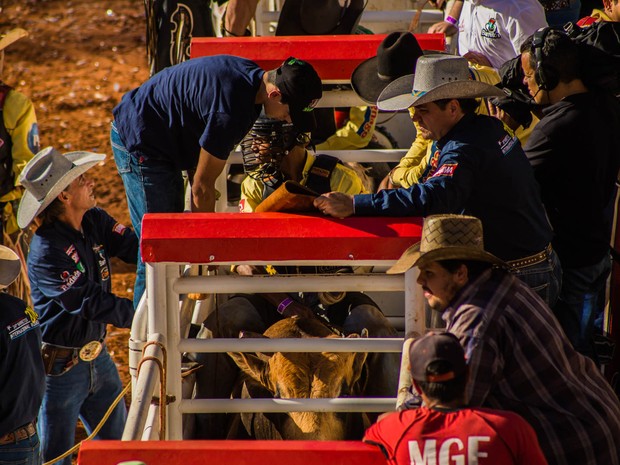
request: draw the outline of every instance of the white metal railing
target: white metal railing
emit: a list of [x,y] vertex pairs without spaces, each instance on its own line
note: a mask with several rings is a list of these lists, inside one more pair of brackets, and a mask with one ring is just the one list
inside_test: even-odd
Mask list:
[[[270,411],[274,412],[293,411],[373,411],[378,412],[393,409],[397,398],[332,399],[262,399],[252,405],[253,400],[237,399],[184,399],[181,377],[181,356],[183,352],[280,351],[401,352],[402,342],[401,338],[275,339],[187,339],[185,327],[189,319],[181,297],[188,293],[234,293],[312,291],[345,291],[362,290],[380,292],[404,292],[405,334],[425,331],[422,296],[415,292],[415,269],[408,271],[405,275],[365,274],[340,275],[258,276],[214,275],[208,276],[187,276],[182,273],[184,262],[147,262],[147,298],[140,303],[134,322],[131,338],[134,349],[130,364],[136,366],[140,348],[149,340],[145,355],[152,360],[142,362],[139,374],[134,380],[134,393],[123,440],[159,438],[159,422],[164,420],[165,430],[162,439],[182,440],[182,417],[183,413],[212,412]],[[357,260],[350,258],[346,260],[296,261],[305,265],[334,264],[350,266],[374,265],[389,266],[396,260]],[[159,369],[160,363],[165,372],[165,416],[151,400],[159,388],[160,374]],[[274,265],[291,265],[291,260],[267,260]],[[227,266],[233,263],[224,259],[208,263]],[[384,228],[388,232],[387,241],[393,235],[389,228]]]

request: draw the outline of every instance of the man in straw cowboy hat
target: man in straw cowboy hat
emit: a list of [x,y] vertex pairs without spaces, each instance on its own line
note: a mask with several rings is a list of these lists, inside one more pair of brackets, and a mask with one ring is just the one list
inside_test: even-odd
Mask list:
[[366,431],[363,441],[379,447],[391,465],[404,465],[434,463],[429,457],[440,457],[439,463],[447,465],[451,463],[521,465],[547,465],[534,430],[523,418],[513,412],[477,407],[468,407],[465,401],[465,393],[468,375],[465,353],[456,336],[450,333],[430,333],[413,341],[409,348],[409,368],[412,382],[424,400],[424,406],[400,412],[393,412],[384,416]]
[[539,292],[542,298],[551,304],[556,300],[559,288],[559,262],[550,245],[552,234],[531,168],[517,138],[506,133],[501,122],[492,117],[474,114],[479,103],[474,98],[504,95],[502,91],[494,86],[471,79],[467,61],[462,57],[447,55],[426,55],[418,59],[415,76],[409,75],[397,79],[385,88],[379,98],[379,108],[392,111],[415,107],[414,119],[432,140],[436,140],[439,153],[426,180],[407,188],[384,190],[375,194],[352,196],[334,192],[325,194],[315,200],[315,206],[326,214],[337,217],[346,217],[352,215],[411,216],[424,216],[441,213],[466,213],[480,217],[485,227],[485,241],[492,252],[507,262],[515,273]]
[[466,402],[471,407],[485,406],[513,411],[521,415],[533,426],[549,464],[620,464],[620,402],[594,362],[575,351],[552,312],[531,289],[506,270],[504,262],[484,249],[482,222],[475,217],[456,215],[433,215],[425,218],[421,241],[407,249],[388,273],[402,273],[416,265],[420,271],[418,280],[428,304],[445,320],[447,331],[457,336],[466,353],[470,376],[466,392]]
[[4,246],[0,246],[0,432],[0,463],[18,463],[28,465],[41,465],[39,442],[36,427],[36,421],[45,388],[45,373],[40,353],[41,341],[41,333],[38,315],[22,300],[6,293],[6,288],[19,276],[21,269],[21,261],[15,252]]
[[[105,159],[105,155],[82,151],[62,154],[50,146],[37,154],[22,171],[21,181],[26,190],[20,204],[17,217],[20,227],[26,227],[38,216],[42,223],[32,239],[28,265],[34,309],[41,315],[42,353],[47,375],[45,394],[39,417],[39,426],[44,461],[52,460],[71,448],[74,442],[75,427],[79,416],[89,433],[95,428],[123,388],[116,367],[105,347],[106,324],[122,328],[130,328],[134,313],[131,300],[115,296],[111,291],[110,257],[117,257],[128,263],[136,263],[138,241],[135,234],[96,206],[94,181],[86,172]],[[97,437],[103,439],[120,439],[126,418],[126,406],[122,402],[114,408]],[[71,457],[67,457],[61,463],[71,465]]]

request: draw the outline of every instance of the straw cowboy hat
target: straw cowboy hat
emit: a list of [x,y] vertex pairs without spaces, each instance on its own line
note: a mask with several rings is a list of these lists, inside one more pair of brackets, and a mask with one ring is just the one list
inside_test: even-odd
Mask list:
[[351,80],[352,87],[358,96],[367,103],[375,105],[383,89],[396,79],[415,72],[417,59],[422,56],[423,52],[414,35],[409,32],[392,32],[382,41],[377,50],[377,55],[366,60],[359,64],[352,73]]
[[343,7],[338,0],[285,0],[280,14],[275,36],[352,34],[357,26],[365,6],[364,0],[346,0]]
[[396,80],[386,87],[379,97],[378,102],[379,109],[389,111],[396,111],[442,99],[452,99],[505,96],[504,92],[496,87],[482,82],[473,80],[470,73],[467,60],[460,56],[441,54],[432,54],[418,58],[415,75],[404,76]]
[[403,273],[414,266],[422,266],[428,263],[440,260],[461,259],[487,262],[504,267],[508,266],[503,261],[484,250],[482,223],[477,217],[458,215],[432,215],[424,219],[421,241],[408,248],[399,259],[386,273],[395,274]]
[[17,278],[21,271],[21,262],[18,255],[12,250],[6,246],[0,245],[0,289],[5,289]]
[[83,151],[68,152],[64,155],[52,147],[47,147],[35,155],[28,163],[21,173],[20,181],[25,190],[18,209],[17,221],[20,228],[25,228],[64,190],[76,179],[91,168],[105,159],[106,155]]
[[18,40],[28,35],[27,31],[21,28],[15,28],[4,34],[0,35],[0,51],[4,50],[4,49]]

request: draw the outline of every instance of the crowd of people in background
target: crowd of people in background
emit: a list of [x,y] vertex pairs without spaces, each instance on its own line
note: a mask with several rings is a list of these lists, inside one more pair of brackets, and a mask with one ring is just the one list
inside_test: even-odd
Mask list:
[[[152,77],[125,95],[113,111],[110,138],[113,157],[126,192],[132,228],[127,227],[96,206],[95,181],[88,174],[106,155],[83,151],[65,153],[42,147],[32,101],[0,81],[0,200],[4,246],[0,246],[0,398],[0,460],[37,465],[57,458],[69,465],[78,418],[91,433],[123,390],[119,374],[105,346],[107,325],[129,329],[145,289],[145,270],[138,247],[144,213],[184,212],[187,181],[191,212],[215,212],[219,194],[214,186],[235,146],[242,144],[244,176],[239,203],[240,214],[267,210],[289,184],[298,185],[313,197],[301,209],[338,218],[353,216],[424,216],[421,242],[410,247],[387,273],[401,273],[418,266],[418,282],[437,325],[435,331],[414,341],[409,352],[411,387],[408,401],[368,429],[363,441],[378,446],[390,463],[404,465],[438,457],[438,463],[620,464],[620,400],[601,372],[605,354],[600,349],[611,266],[610,242],[620,163],[620,1],[604,0],[580,20],[583,1],[434,0],[431,5],[445,10],[444,21],[431,25],[429,32],[458,35],[458,55],[422,50],[411,31],[392,31],[379,45],[376,56],[361,63],[351,75],[352,88],[366,105],[342,110],[337,121],[334,109],[315,109],[324,92],[321,77],[303,57],[287,57],[279,67],[266,71],[249,59],[224,55],[192,59],[150,49]],[[358,292],[234,295],[205,321],[199,332],[214,337],[234,337],[241,331],[263,332],[273,322],[289,317],[319,318],[342,328],[344,334],[363,333],[373,337],[394,337],[396,332],[372,298]],[[275,35],[370,34],[359,23],[366,4],[361,0],[285,1]],[[383,172],[375,165],[344,164],[320,150],[365,148],[371,141],[378,111],[409,111],[416,137],[406,156]],[[230,397],[238,371],[226,354],[204,354],[196,397]],[[386,353],[366,358],[371,396],[395,397],[399,362]],[[259,0],[229,0],[219,28],[224,36],[247,36]],[[137,265],[133,302],[112,293],[110,257]],[[123,401],[115,405],[96,438],[120,440],[127,415]],[[229,271],[237,274],[298,273],[283,268],[241,266]],[[28,33],[17,27],[0,38],[0,63],[6,47]],[[203,437],[216,438],[224,431],[217,419],[202,419],[209,425]],[[324,268],[303,273],[350,273],[354,270]],[[219,387],[199,381],[219,377]],[[606,64],[599,70],[593,61],[602,56]],[[162,8],[147,8],[147,16],[160,13]]]

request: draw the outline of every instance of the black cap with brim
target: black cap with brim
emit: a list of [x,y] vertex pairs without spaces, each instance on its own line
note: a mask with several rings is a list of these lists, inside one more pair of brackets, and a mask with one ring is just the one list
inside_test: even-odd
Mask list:
[[289,111],[292,123],[297,130],[301,132],[313,132],[316,128],[316,119],[315,121],[314,111],[310,110],[307,110],[308,106],[299,105],[295,103],[289,103]]

